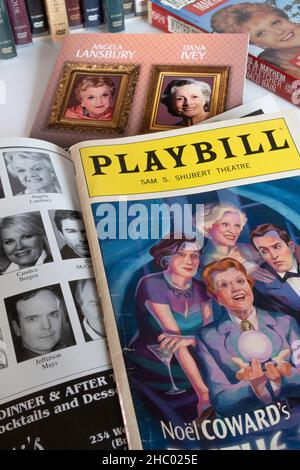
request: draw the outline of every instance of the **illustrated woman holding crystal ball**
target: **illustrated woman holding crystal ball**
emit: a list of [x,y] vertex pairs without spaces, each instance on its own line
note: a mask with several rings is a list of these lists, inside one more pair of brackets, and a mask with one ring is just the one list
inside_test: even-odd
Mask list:
[[210,400],[217,413],[225,416],[253,410],[273,401],[274,397],[272,390],[276,390],[277,399],[299,396],[300,372],[299,364],[293,363],[292,354],[294,342],[300,340],[300,329],[296,320],[289,316],[280,313],[269,312],[256,308],[253,304],[254,300],[252,289],[254,281],[250,278],[244,266],[238,261],[232,258],[225,258],[220,261],[210,263],[203,270],[202,278],[206,285],[207,291],[225,311],[222,317],[199,332],[197,350],[202,365],[203,377],[209,389]]

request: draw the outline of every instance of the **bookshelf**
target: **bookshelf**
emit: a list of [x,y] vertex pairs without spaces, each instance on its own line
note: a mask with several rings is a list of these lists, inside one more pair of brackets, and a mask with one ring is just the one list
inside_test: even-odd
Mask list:
[[[0,137],[28,136],[56,59],[60,46],[52,43],[49,36],[34,39],[33,45],[18,48],[18,57],[4,61],[0,61],[0,87],[2,81],[2,86],[0,89]],[[145,16],[126,19],[126,31],[121,34],[136,33],[141,33],[158,34],[159,31],[148,24]],[[268,91],[246,79],[245,86],[244,103],[265,95]],[[282,109],[294,109],[297,113],[300,121],[300,108],[293,105],[275,95],[274,96],[276,100]],[[71,34],[82,33],[92,33],[99,32],[99,29],[77,29],[71,31]],[[100,34],[105,34],[105,29],[100,29]],[[6,90],[2,90],[3,84]]]

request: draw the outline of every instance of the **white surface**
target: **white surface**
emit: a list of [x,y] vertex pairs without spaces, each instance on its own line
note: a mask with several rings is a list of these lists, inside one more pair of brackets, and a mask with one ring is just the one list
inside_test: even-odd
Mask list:
[[[48,82],[54,64],[59,51],[59,46],[52,43],[49,37],[35,38],[33,44],[34,45],[18,48],[18,55],[16,58],[4,61],[0,61],[0,137],[7,137],[28,136],[33,123],[35,116]],[[126,20],[126,29],[125,33],[159,33],[159,30],[151,27],[147,22],[145,17],[141,18],[134,18]],[[247,80],[246,79],[245,88],[244,102],[248,102],[267,94],[267,90]],[[282,109],[295,109],[300,121],[300,108],[274,95],[277,102]],[[78,32],[96,32],[96,30],[88,30],[75,30],[74,35]],[[3,85],[4,83],[5,93],[2,92]]]

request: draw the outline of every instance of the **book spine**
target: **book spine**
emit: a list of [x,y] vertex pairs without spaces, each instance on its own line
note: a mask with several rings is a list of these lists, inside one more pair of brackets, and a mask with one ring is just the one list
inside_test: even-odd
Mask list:
[[68,19],[67,14],[66,5],[64,0],[45,0],[45,3],[50,33],[53,42],[58,42],[62,41],[68,32]]
[[81,0],[81,5],[83,17],[83,23],[86,28],[99,26],[102,22],[102,18],[100,5],[100,1],[98,0]]
[[26,3],[31,30],[33,36],[39,36],[44,35],[48,33],[48,27],[47,20],[43,0],[26,0]]
[[134,10],[135,16],[139,16],[146,15],[147,13],[147,0],[133,0],[134,6]]
[[69,26],[72,27],[78,27],[82,26],[82,16],[81,11],[80,0],[65,0],[66,4],[68,18]]
[[[292,77],[252,55],[248,53],[247,72],[247,78],[257,84],[263,87],[299,107],[300,107],[300,82],[298,87],[298,81]],[[149,1],[148,8],[148,22],[162,31],[172,33],[205,33],[207,32],[180,18],[159,6],[155,3]]]
[[4,0],[0,0],[0,59],[7,59],[15,57],[17,55],[12,31],[9,19],[8,12]]
[[132,16],[134,15],[134,9],[133,0],[123,0],[123,8],[125,17]]
[[30,44],[32,43],[32,39],[31,30],[27,13],[25,2],[24,0],[6,0],[6,3],[14,37],[15,43],[18,46]]
[[123,6],[123,0],[104,0],[104,6],[106,18],[106,22],[107,28],[109,32],[120,32],[125,30],[125,26]]

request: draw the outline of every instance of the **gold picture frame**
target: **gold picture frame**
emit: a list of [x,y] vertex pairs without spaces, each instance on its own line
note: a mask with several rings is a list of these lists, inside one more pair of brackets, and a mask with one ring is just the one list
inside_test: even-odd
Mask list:
[[[99,65],[87,63],[65,62],[60,79],[58,83],[54,99],[48,120],[47,128],[52,129],[63,129],[81,132],[108,134],[111,135],[118,134],[122,134],[127,126],[129,114],[131,107],[139,74],[140,66],[132,64],[120,64],[116,65],[104,64]],[[80,87],[84,79],[88,80],[99,79],[112,84],[113,90],[112,104],[107,112],[98,117],[89,113],[83,105],[79,102],[78,93],[76,98],[76,88]]]
[[184,127],[191,124],[182,124],[177,122],[180,116],[179,114],[171,114],[167,105],[161,102],[162,97],[167,87],[171,82],[178,83],[183,80],[187,81],[192,80],[194,83],[200,81],[209,84],[211,91],[209,106],[209,117],[211,117],[225,111],[226,102],[230,70],[230,66],[186,66],[156,65],[152,67],[150,79],[150,85],[143,116],[140,132],[145,133],[175,129],[179,127]]

